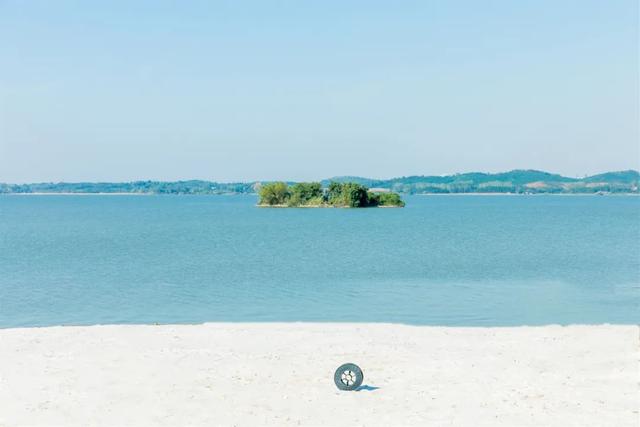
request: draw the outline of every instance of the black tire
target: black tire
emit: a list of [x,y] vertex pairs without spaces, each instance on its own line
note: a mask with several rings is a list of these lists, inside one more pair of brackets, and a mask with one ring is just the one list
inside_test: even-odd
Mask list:
[[362,370],[356,365],[352,363],[347,363],[340,366],[335,372],[334,377],[334,381],[338,389],[345,391],[351,391],[355,390],[361,386],[364,378]]

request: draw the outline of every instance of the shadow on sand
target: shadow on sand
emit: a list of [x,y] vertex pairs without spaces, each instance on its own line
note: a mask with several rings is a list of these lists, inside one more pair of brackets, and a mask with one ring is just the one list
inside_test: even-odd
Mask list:
[[374,391],[379,389],[381,387],[371,386],[365,384],[358,387],[355,391]]

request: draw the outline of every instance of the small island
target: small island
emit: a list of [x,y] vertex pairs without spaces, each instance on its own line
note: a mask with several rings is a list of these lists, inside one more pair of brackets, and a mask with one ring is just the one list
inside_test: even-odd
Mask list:
[[372,191],[368,188],[360,184],[352,182],[341,183],[337,182],[330,182],[327,188],[323,188],[320,182],[305,182],[289,185],[284,182],[274,182],[260,185],[258,189],[259,198],[258,207],[320,207],[355,208],[378,207],[404,207],[405,205],[399,194],[387,191]]

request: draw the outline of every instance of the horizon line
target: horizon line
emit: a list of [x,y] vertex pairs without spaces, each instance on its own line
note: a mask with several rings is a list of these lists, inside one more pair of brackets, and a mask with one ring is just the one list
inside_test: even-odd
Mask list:
[[507,173],[520,172],[538,172],[573,179],[583,179],[605,174],[614,173],[634,172],[640,175],[640,168],[638,169],[631,169],[609,170],[594,174],[578,176],[564,175],[560,173],[550,172],[540,169],[513,169],[500,172],[487,172],[477,171],[459,172],[444,174],[435,174],[431,175],[425,174],[401,175],[384,178],[375,178],[363,175],[335,175],[331,177],[309,180],[277,179],[234,180],[220,180],[201,178],[194,178],[172,179],[168,180],[162,179],[147,179],[113,180],[56,180],[44,181],[16,182],[0,181],[2,185],[55,184],[67,183],[71,184],[80,183],[125,183],[148,182],[184,182],[197,181],[210,182],[223,184],[246,183],[273,182],[318,182],[349,177],[357,179],[365,179],[375,181],[387,181],[401,178],[420,177],[445,177],[470,174],[498,175]]

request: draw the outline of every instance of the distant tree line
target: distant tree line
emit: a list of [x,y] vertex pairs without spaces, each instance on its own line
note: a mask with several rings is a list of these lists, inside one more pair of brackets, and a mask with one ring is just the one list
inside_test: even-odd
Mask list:
[[24,184],[0,184],[0,193],[86,193],[90,194],[101,193],[162,194],[234,194],[255,193],[254,183],[220,183],[197,180],[166,182],[158,181],[141,181],[118,183],[93,183],[89,182],[75,183],[46,183]]
[[[358,184],[366,188],[377,188],[403,194],[474,193],[555,194],[582,194],[605,193],[638,194],[640,185],[640,172],[632,170],[605,173],[582,178],[574,178],[533,170],[515,170],[508,172],[491,174],[478,172],[440,176],[411,176],[380,180],[350,176],[333,178],[319,182],[323,195],[333,182],[343,184]],[[98,182],[64,183],[0,184],[0,193],[110,193],[203,195],[208,194],[255,194],[262,183],[255,182],[245,183],[222,183],[198,180],[172,182],[152,181],[139,181],[118,183]],[[301,203],[305,200],[319,197],[316,183],[300,183],[301,186],[292,191],[293,199],[291,203]],[[359,193],[355,187],[350,187],[344,191]],[[296,183],[284,183],[288,186],[294,187]]]

